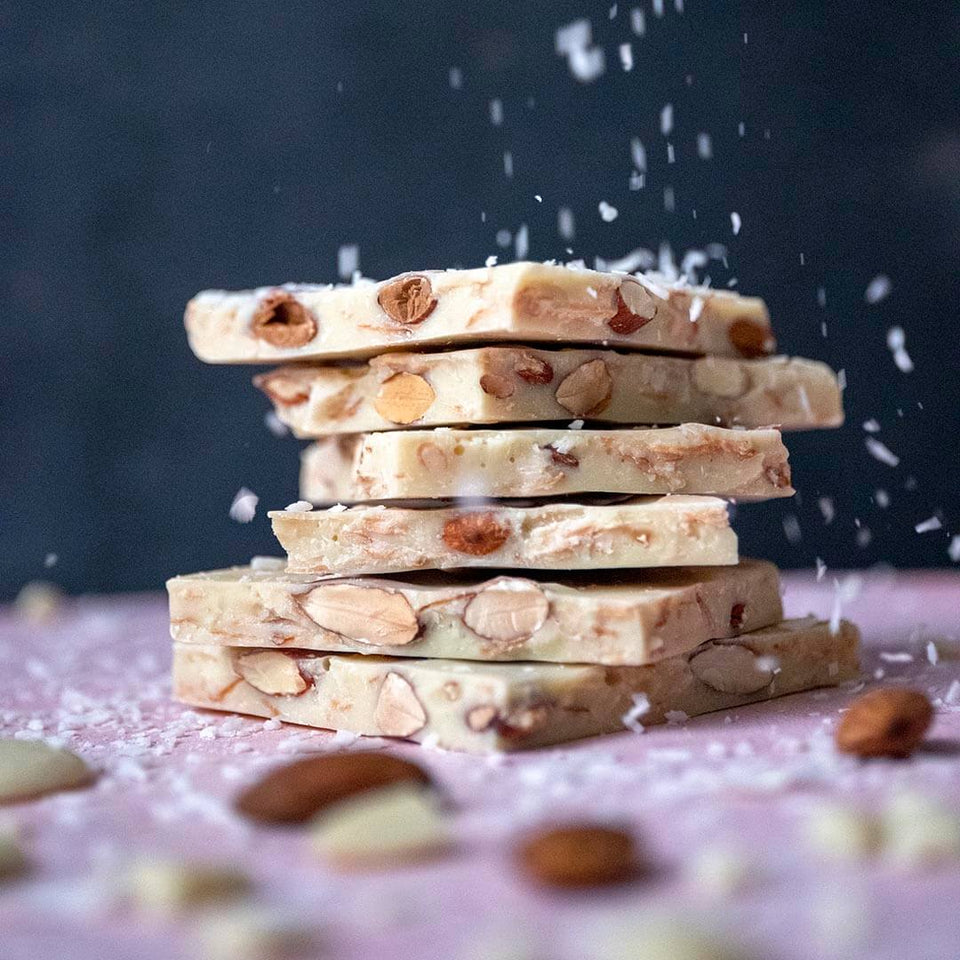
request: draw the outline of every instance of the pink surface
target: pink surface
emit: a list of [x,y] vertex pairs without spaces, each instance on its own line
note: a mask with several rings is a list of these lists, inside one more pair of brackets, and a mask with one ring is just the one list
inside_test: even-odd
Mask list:
[[[242,864],[257,880],[257,900],[316,924],[325,945],[322,956],[350,958],[601,957],[599,932],[625,922],[642,923],[651,913],[728,931],[763,958],[932,958],[960,956],[960,863],[908,874],[881,864],[827,864],[810,849],[803,832],[808,813],[827,797],[870,805],[906,786],[960,807],[960,696],[946,694],[960,675],[960,576],[896,574],[841,575],[842,612],[865,629],[864,677],[882,669],[885,682],[919,684],[938,704],[932,743],[910,761],[861,763],[834,754],[831,733],[851,690],[821,691],[645,732],[617,735],[526,755],[482,759],[394,744],[388,748],[430,766],[455,802],[459,854],[444,861],[382,873],[334,875],[313,858],[303,830],[254,828],[231,813],[230,802],[241,784],[284,757],[339,748],[353,739],[292,727],[268,729],[263,721],[190,711],[169,701],[169,656],[164,600],[158,596],[74,601],[46,628],[26,625],[11,610],[0,614],[0,736],[42,737],[63,742],[103,772],[94,788],[0,810],[21,829],[35,867],[29,878],[0,886],[0,960],[140,957],[167,960],[198,956],[189,924],[144,920],[119,901],[111,886],[126,859],[140,853]],[[634,830],[658,868],[654,877],[611,892],[557,895],[538,891],[516,873],[510,859],[511,840],[525,825],[566,817],[622,821]],[[752,881],[742,892],[712,900],[688,875],[690,856],[718,844],[750,862]],[[837,591],[830,573],[820,585],[807,575],[786,576],[788,613],[830,616]],[[927,660],[930,639],[941,652],[938,664]],[[516,952],[495,954],[494,940],[509,943]],[[516,953],[518,941],[530,944],[527,955]]]

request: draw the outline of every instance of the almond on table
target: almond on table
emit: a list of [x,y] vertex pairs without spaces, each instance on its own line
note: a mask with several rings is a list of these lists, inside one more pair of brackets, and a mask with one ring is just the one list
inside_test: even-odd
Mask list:
[[536,830],[523,839],[516,852],[518,864],[531,879],[543,885],[564,888],[603,886],[628,880],[638,875],[640,867],[637,851],[632,836],[626,831],[588,824],[573,824]]
[[523,428],[508,430],[466,430],[445,428],[386,432],[329,438],[312,445],[303,453],[300,489],[302,498],[316,503],[357,502],[374,500],[488,497],[517,498],[592,493],[641,495],[688,494],[759,500],[793,495],[787,451],[777,429],[735,430],[696,424],[657,429],[573,430]]
[[509,567],[515,569],[587,569],[730,565],[738,562],[737,539],[730,526],[726,503],[718,498],[677,496],[595,505],[556,502],[523,506],[489,503],[483,505],[418,509],[364,506],[316,511],[279,511],[270,513],[274,534],[288,555],[288,571],[349,576],[464,567]]
[[65,749],[54,747],[40,740],[0,739],[0,804],[35,799],[52,793],[69,790],[88,785],[95,779],[95,773],[79,756]]
[[308,690],[309,680],[285,649],[388,654],[397,657],[432,657],[475,660],[526,660],[639,665],[683,653],[708,640],[728,637],[777,623],[782,617],[779,575],[773,564],[745,559],[735,566],[649,570],[641,575],[572,577],[557,581],[503,575],[485,579],[449,574],[422,574],[405,578],[322,579],[317,576],[240,568],[173,578],[169,583],[171,635],[180,644],[237,646],[234,669],[251,687],[281,696],[298,696]]
[[825,364],[797,358],[776,357],[750,361],[717,357],[683,358],[589,349],[548,350],[528,346],[490,347],[439,353],[389,353],[378,356],[361,366],[287,366],[256,377],[254,383],[272,399],[277,416],[299,437],[424,427],[568,420],[573,417],[620,424],[675,424],[695,422],[724,426],[759,427],[776,425],[785,430],[837,427],[843,422],[840,389],[835,375]]
[[647,708],[639,718],[644,725],[663,722],[674,710],[691,717],[817,687],[836,685],[857,675],[858,632],[846,622],[833,634],[828,623],[810,619],[788,621],[732,639],[710,641],[694,650],[648,666],[622,667],[544,663],[514,664],[331,654],[304,651],[276,652],[293,660],[308,686],[301,694],[274,694],[246,682],[239,666],[245,651],[235,648],[174,643],[174,694],[182,703],[371,736],[398,737],[430,742],[442,748],[477,753],[538,747],[624,729],[624,717],[643,697]]
[[838,750],[865,758],[878,757],[905,758],[919,746],[932,722],[934,714],[929,698],[920,690],[885,687],[870,691],[858,697],[844,714],[837,729],[835,738]]
[[764,301],[714,289],[663,286],[653,279],[540,263],[523,262],[468,270],[430,270],[404,274],[383,282],[363,281],[344,286],[289,284],[240,292],[204,291],[187,304],[185,323],[192,350],[204,361],[219,363],[255,363],[371,356],[392,349],[416,349],[482,341],[596,343],[647,350],[753,358],[771,353],[775,346]]

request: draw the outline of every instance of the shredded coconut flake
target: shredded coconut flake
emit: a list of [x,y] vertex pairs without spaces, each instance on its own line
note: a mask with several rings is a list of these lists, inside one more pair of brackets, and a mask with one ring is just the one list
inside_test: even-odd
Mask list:
[[598,208],[601,219],[605,222],[612,222],[618,217],[618,210],[614,207],[605,201],[600,201]]
[[245,487],[241,487],[233,499],[228,515],[236,522],[247,523],[254,519],[259,499],[257,495]]
[[865,438],[865,444],[868,451],[875,459],[891,467],[897,467],[900,462],[900,458],[893,453],[886,445],[874,437],[869,436]]
[[730,216],[733,234],[738,235],[741,229],[742,223],[741,216],[736,212],[731,212]]
[[886,275],[880,274],[872,278],[865,291],[864,298],[867,303],[873,305],[879,303],[888,296],[892,288],[891,280]]

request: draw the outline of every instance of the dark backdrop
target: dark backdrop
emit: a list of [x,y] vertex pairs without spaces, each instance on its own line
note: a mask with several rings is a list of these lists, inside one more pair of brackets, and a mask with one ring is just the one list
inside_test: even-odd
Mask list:
[[[742,509],[738,521],[744,547],[787,565],[948,565],[949,534],[959,530],[958,256],[960,252],[960,8],[954,3],[703,2],[666,0],[662,18],[648,1],[611,3],[492,0],[218,2],[6,3],[2,14],[2,274],[4,339],[0,428],[0,593],[11,597],[27,579],[50,578],[72,591],[155,588],[171,573],[243,561],[253,553],[275,551],[262,509],[296,499],[296,444],[264,429],[265,400],[249,386],[249,368],[203,367],[187,350],[180,318],[183,304],[199,288],[336,279],[338,247],[358,243],[363,274],[377,278],[423,266],[479,265],[491,252],[510,260],[496,233],[528,227],[531,258],[568,258],[555,219],[562,205],[576,214],[573,256],[614,258],[636,247],[727,245],[729,264],[711,263],[711,279],[767,298],[784,351],[821,358],[846,371],[848,426],[842,431],[791,436],[797,500]],[[555,29],[585,16],[607,57],[606,73],[580,84],[554,50]],[[241,484],[261,495],[261,513],[246,527],[228,519],[229,504]],[[887,329],[902,324],[916,371],[900,373],[886,345]],[[879,422],[879,438],[902,459],[892,468],[867,454],[862,422]],[[649,157],[645,188],[631,191],[630,138],[640,137]],[[892,281],[890,296],[869,306],[863,292],[879,273]],[[917,535],[914,524],[939,513],[944,529]],[[646,13],[646,36],[631,34],[630,8]],[[701,131],[711,134],[713,159],[700,158],[695,144]],[[674,104],[675,129],[661,135],[661,107]],[[631,41],[635,68],[623,71],[617,46]],[[602,199],[621,212],[608,224],[597,213]],[[503,124],[491,123],[489,102],[503,101]],[[836,517],[826,524],[820,498],[832,497]],[[664,188],[674,188],[675,211],[664,210]],[[504,175],[504,150],[512,153],[514,175]],[[739,236],[730,229],[733,210],[743,218]],[[450,83],[452,66],[463,72],[459,90]]]

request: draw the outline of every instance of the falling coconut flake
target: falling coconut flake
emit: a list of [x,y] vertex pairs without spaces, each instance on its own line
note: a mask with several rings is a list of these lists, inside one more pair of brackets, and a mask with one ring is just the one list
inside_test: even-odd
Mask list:
[[490,101],[489,106],[490,121],[494,126],[498,126],[502,125],[504,117],[503,106],[502,102],[498,97]]
[[643,693],[632,694],[633,705],[621,718],[625,727],[635,733],[640,734],[644,733],[645,727],[639,722],[640,718],[647,714],[650,709],[650,705],[647,695]]
[[463,77],[462,70],[458,67],[451,67],[449,71],[449,84],[452,89],[457,90],[462,89]]
[[527,226],[525,223],[520,226],[515,238],[515,253],[516,259],[521,261],[526,259],[529,251],[529,235]]
[[601,219],[605,222],[613,222],[618,216],[618,210],[614,207],[605,201],[600,201],[598,208]]
[[667,136],[672,132],[674,123],[674,109],[672,103],[667,103],[662,108],[660,114],[660,129],[662,135]]
[[246,523],[252,521],[255,516],[257,506],[259,499],[257,495],[245,487],[241,487],[234,498],[229,511],[229,515],[235,522]]
[[505,177],[512,178],[514,172],[513,157],[511,151],[505,151],[503,155],[503,164]]
[[947,549],[947,553],[950,560],[956,563],[960,563],[960,535],[954,535],[951,539],[950,543]]
[[558,232],[563,240],[572,241],[575,237],[575,219],[572,211],[566,207],[561,207],[558,211],[557,218]]
[[827,571],[827,566],[820,557],[815,557],[816,581],[821,583]]
[[742,220],[740,216],[737,212],[731,212],[730,216],[733,234],[738,235],[741,229],[742,224]]
[[915,525],[915,532],[918,534],[937,531],[942,529],[942,523],[937,516],[933,516]]
[[786,538],[792,545],[801,542],[802,536],[801,530],[798,518],[792,514],[788,514],[783,517],[782,524]]
[[835,516],[835,507],[832,498],[824,496],[818,499],[818,506],[823,517],[825,525],[829,525],[833,520]]
[[589,83],[605,72],[605,56],[602,48],[592,46],[592,30],[589,20],[581,19],[557,30],[555,38],[556,53],[567,58],[568,66],[572,74],[579,82]]
[[865,291],[864,296],[865,301],[871,305],[877,304],[888,296],[892,288],[891,280],[885,275],[881,274],[874,277],[870,282]]
[[46,569],[51,568],[57,564],[58,560],[58,554],[50,552],[46,554],[44,558],[43,564]]
[[939,652],[934,642],[931,639],[926,646],[926,655],[929,663],[934,666],[938,665],[939,659]]
[[350,280],[354,273],[359,267],[359,247],[354,244],[347,244],[339,247],[338,252],[338,275],[342,280]]
[[632,71],[634,64],[632,46],[630,43],[624,43],[619,45],[619,55],[624,72],[628,72]]
[[891,467],[897,467],[900,462],[900,458],[893,453],[886,445],[874,437],[869,436],[865,438],[865,444],[868,451],[875,459]]
[[273,410],[269,410],[264,416],[264,423],[268,430],[276,437],[281,437],[286,436],[289,432],[289,428],[284,424]]
[[630,18],[631,28],[634,34],[638,36],[644,36],[646,31],[645,15],[642,9],[635,7],[631,9]]
[[697,137],[697,151],[698,155],[701,159],[708,160],[713,157],[712,140],[710,134],[705,132],[700,132]]
[[862,428],[865,432],[872,433],[878,433],[881,428],[879,422],[875,419],[869,419],[862,424]]
[[899,326],[894,326],[888,331],[887,338],[887,345],[891,352],[895,364],[902,373],[910,373],[915,369],[912,360],[905,347],[905,334],[903,328]]

